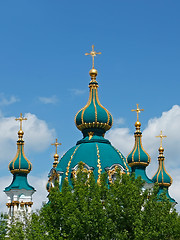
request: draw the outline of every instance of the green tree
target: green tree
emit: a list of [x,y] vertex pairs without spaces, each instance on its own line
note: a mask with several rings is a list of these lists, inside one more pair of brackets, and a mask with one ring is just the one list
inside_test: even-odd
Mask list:
[[108,185],[107,174],[102,174],[99,185],[96,181],[92,173],[88,173],[85,169],[82,162],[73,181],[71,186],[65,178],[61,191],[59,192],[58,183],[55,184],[55,188],[51,189],[49,196],[49,203],[43,206],[39,212],[32,214],[32,217],[23,223],[15,222],[9,231],[9,239],[45,240],[48,239],[56,240],[67,239],[85,240],[98,239],[115,239],[123,240],[127,239],[140,240],[180,240],[180,218],[166,196],[162,195],[160,200],[157,196],[158,186],[155,185],[154,190],[143,190],[143,182],[140,177],[136,179],[134,175],[130,175],[121,174],[120,169],[116,175],[116,179],[113,184]]

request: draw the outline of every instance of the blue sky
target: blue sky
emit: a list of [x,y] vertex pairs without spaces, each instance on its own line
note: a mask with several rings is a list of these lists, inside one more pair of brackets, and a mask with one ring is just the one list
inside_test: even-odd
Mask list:
[[[81,133],[75,128],[74,117],[77,111],[86,104],[88,97],[88,84],[90,80],[88,73],[91,67],[91,59],[83,54],[90,51],[93,43],[96,51],[101,51],[102,55],[95,57],[95,66],[98,70],[99,93],[100,101],[112,114],[115,120],[114,127],[108,136],[111,140],[122,152],[126,156],[133,145],[133,134],[136,117],[130,110],[136,107],[136,102],[145,110],[140,116],[145,136],[144,143],[152,155],[152,172],[156,170],[156,163],[158,144],[157,139],[153,140],[151,132],[157,136],[162,129],[166,135],[170,134],[169,143],[167,138],[165,142],[167,156],[172,159],[167,159],[167,167],[172,177],[180,175],[176,172],[180,169],[180,153],[178,149],[180,141],[178,137],[180,129],[177,119],[179,119],[180,59],[180,4],[179,0],[169,1],[165,0],[151,1],[130,0],[124,1],[58,1],[36,0],[28,1],[22,0],[14,1],[10,0],[0,2],[0,116],[0,127],[2,134],[0,138],[1,148],[0,159],[1,165],[0,176],[1,180],[11,177],[7,167],[16,152],[16,144],[18,125],[12,118],[18,117],[20,113],[29,114],[30,122],[23,123],[26,143],[26,154],[33,164],[33,170],[30,175],[36,179],[45,179],[47,173],[52,166],[54,149],[50,144],[56,137],[63,143],[59,150],[60,156],[81,138]],[[180,179],[176,178],[174,189],[178,189],[178,183]],[[152,131],[151,125],[153,120],[157,132]],[[176,194],[180,202],[180,195],[174,190]],[[162,112],[167,112],[163,118]],[[126,136],[128,141],[123,142]],[[5,185],[9,184],[7,179]]]

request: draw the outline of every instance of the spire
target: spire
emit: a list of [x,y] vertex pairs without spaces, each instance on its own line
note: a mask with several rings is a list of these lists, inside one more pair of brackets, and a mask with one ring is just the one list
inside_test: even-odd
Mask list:
[[56,149],[56,151],[54,155],[53,169],[54,167],[55,169],[58,163],[59,155],[57,153],[57,147],[63,144],[59,143],[58,142],[56,137],[56,142],[51,144],[52,145],[54,145]]
[[18,132],[18,136],[19,138],[17,142],[17,152],[15,157],[9,164],[9,169],[13,175],[13,179],[11,184],[7,187],[6,187],[4,191],[8,197],[8,201],[7,204],[6,204],[9,210],[9,214],[10,220],[12,216],[19,216],[15,214],[17,214],[22,212],[22,208],[26,213],[31,213],[31,208],[33,204],[32,200],[32,196],[35,191],[35,189],[30,185],[29,184],[27,179],[27,175],[32,169],[32,165],[30,161],[26,158],[24,151],[24,144],[23,135],[24,133],[22,129],[22,121],[27,120],[27,118],[23,118],[21,113],[19,118],[14,119],[17,121],[20,121],[20,129]]
[[18,172],[21,173],[21,172],[26,173],[28,174],[32,169],[32,165],[30,161],[26,158],[24,151],[24,142],[23,137],[24,133],[22,129],[22,122],[23,120],[27,120],[27,118],[23,118],[21,113],[19,118],[14,119],[17,121],[20,121],[20,130],[18,132],[18,136],[19,138],[17,142],[17,153],[15,157],[9,164],[9,169],[11,172],[13,174]]
[[139,109],[139,104],[135,104],[137,105],[137,108],[136,109],[132,109],[131,111],[135,111],[137,114],[137,120],[135,124],[136,130],[136,132],[140,132],[141,123],[139,121],[139,113],[142,111],[144,111],[144,109]]
[[160,186],[165,187],[169,187],[172,183],[172,179],[171,177],[167,172],[165,168],[164,163],[165,158],[163,154],[164,152],[164,148],[162,146],[162,142],[163,138],[168,137],[162,135],[162,131],[161,131],[159,136],[155,136],[160,138],[160,141],[159,154],[158,158],[159,164],[157,172],[155,174],[152,179],[153,181],[158,183],[159,185]]
[[105,132],[111,128],[113,121],[112,116],[107,109],[102,106],[99,100],[97,88],[98,88],[98,82],[96,81],[96,77],[98,73],[96,69],[94,67],[94,58],[97,54],[101,54],[101,52],[95,52],[94,48],[94,44],[92,47],[92,51],[89,53],[84,54],[92,56],[92,68],[89,73],[91,77],[91,80],[89,84],[90,91],[89,94],[89,98],[88,102],[85,107],[84,107],[76,114],[75,118],[75,122],[78,129],[82,131],[84,136],[91,136],[88,138],[93,139],[94,133],[98,133],[99,135],[103,136]]
[[137,103],[137,108],[130,111],[133,111],[137,113],[137,120],[135,124],[136,130],[134,134],[135,139],[135,143],[133,148],[132,150],[127,157],[127,161],[132,170],[138,177],[139,174],[142,178],[144,180],[148,183],[152,183],[152,181],[148,178],[146,174],[145,169],[149,164],[150,162],[150,158],[149,154],[145,151],[142,145],[142,140],[141,142],[142,134],[140,129],[141,125],[141,124],[139,121],[139,113],[142,111],[144,111],[144,109],[140,109],[138,104]]
[[162,146],[162,142],[163,138],[165,138],[168,136],[164,136],[161,131],[159,136],[155,136],[160,138],[160,146],[158,150],[159,150],[159,154],[158,158],[159,164],[158,169],[154,176],[152,178],[153,182],[158,183],[159,187],[158,195],[161,195],[163,192],[169,200],[174,204],[176,204],[176,201],[172,198],[171,198],[169,194],[168,189],[171,185],[172,183],[172,179],[170,175],[167,172],[164,165],[165,158],[163,154],[164,152],[164,148]]

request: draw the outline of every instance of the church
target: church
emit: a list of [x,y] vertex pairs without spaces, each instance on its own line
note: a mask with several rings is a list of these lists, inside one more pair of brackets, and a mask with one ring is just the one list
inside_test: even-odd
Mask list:
[[[56,148],[54,159],[53,166],[49,173],[47,185],[46,187],[48,192],[53,188],[55,181],[58,180],[60,190],[62,185],[63,180],[67,179],[71,185],[71,179],[76,176],[78,169],[78,163],[83,161],[84,169],[87,173],[93,173],[97,182],[99,182],[101,173],[107,172],[109,184],[113,183],[116,178],[116,173],[117,169],[120,169],[122,174],[130,174],[134,173],[136,177],[140,176],[144,181],[144,187],[145,189],[153,187],[154,183],[158,183],[159,187],[159,191],[158,194],[165,193],[170,202],[174,204],[177,202],[169,195],[168,189],[172,183],[172,179],[165,169],[165,159],[162,141],[166,136],[163,135],[162,130],[159,136],[160,142],[158,161],[159,165],[157,171],[151,179],[146,175],[146,168],[150,166],[151,159],[149,155],[143,147],[142,142],[141,124],[139,118],[139,114],[142,110],[137,103],[137,108],[132,110],[137,113],[137,120],[135,123],[134,146],[126,158],[120,150],[115,148],[108,139],[105,138],[105,134],[113,126],[113,117],[109,111],[101,104],[98,95],[98,88],[99,86],[97,80],[98,71],[94,68],[94,57],[102,53],[94,51],[94,46],[92,46],[92,51],[86,54],[92,56],[92,68],[89,73],[90,77],[89,88],[89,98],[86,105],[76,113],[75,118],[75,125],[82,133],[82,138],[59,159],[57,148],[61,144],[57,141],[53,144]],[[9,169],[13,176],[12,184],[6,187],[4,191],[8,197],[7,201],[8,213],[10,217],[20,212],[31,213],[31,209],[33,202],[32,196],[35,191],[34,187],[29,185],[27,177],[32,169],[32,163],[25,157],[22,123],[25,119],[21,113],[20,117],[15,119],[15,120],[20,122],[20,129],[18,132],[17,149],[17,153],[14,159],[9,164]]]

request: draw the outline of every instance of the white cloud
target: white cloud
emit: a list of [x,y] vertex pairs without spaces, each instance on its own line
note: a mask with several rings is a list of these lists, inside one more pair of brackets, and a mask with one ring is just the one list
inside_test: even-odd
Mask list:
[[58,100],[57,96],[54,95],[50,97],[39,97],[39,101],[45,104],[54,104],[58,102]]
[[[180,204],[180,193],[179,189],[180,181],[180,146],[180,106],[175,105],[168,111],[162,113],[161,117],[157,118],[150,119],[147,126],[143,132],[142,142],[145,149],[151,156],[151,162],[147,169],[147,173],[150,178],[156,172],[158,165],[157,156],[158,158],[158,149],[160,145],[160,139],[155,137],[155,136],[159,135],[162,129],[164,135],[168,136],[163,141],[163,146],[165,150],[164,154],[165,156],[165,166],[167,171],[172,177],[174,181],[170,189],[170,193],[173,198]],[[132,149],[134,145],[134,136],[130,132],[129,128],[116,128],[111,130],[107,133],[107,137],[112,143],[116,147],[126,156]],[[180,207],[176,207],[180,210]]]
[[28,144],[26,145],[26,149],[30,149],[32,151],[43,151],[54,141],[55,135],[55,130],[53,129],[49,129],[47,123],[43,120],[38,119],[35,114],[28,113],[24,115],[28,119],[25,124],[24,122],[23,129],[25,133],[26,133],[24,137],[24,138]]
[[116,118],[118,119],[114,119],[113,124],[115,126],[121,125],[125,123],[125,122],[124,118]]
[[121,151],[122,151],[123,154],[127,154],[123,156],[125,156],[129,153],[132,148],[134,144],[134,139],[132,134],[130,134],[130,130],[127,128],[115,128],[111,130],[106,134],[106,136],[112,143],[115,147]]
[[14,96],[8,97],[10,98],[5,97],[4,93],[0,93],[0,106],[5,106],[10,105],[14,103],[19,101],[20,100],[16,97]]
[[77,96],[82,95],[87,92],[85,91],[87,90],[75,89],[69,89],[73,94]]
[[7,208],[6,206],[7,200],[7,196],[4,191],[5,187],[9,186],[12,180],[12,175],[8,175],[10,176],[5,176],[0,178],[0,200],[1,198],[0,205],[0,213],[2,212],[4,212],[2,213],[7,212]]
[[37,177],[35,176],[31,176],[31,174],[27,177],[29,177],[29,184],[35,188],[36,190],[36,191],[33,195],[33,211],[34,211],[41,208],[42,204],[43,203],[48,201],[47,197],[48,193],[46,189],[46,185],[48,180],[48,173],[46,173],[41,176]]
[[[36,115],[29,113],[28,113],[24,115],[26,116],[28,120],[23,122],[24,140],[26,141],[27,145],[26,144],[26,149],[32,151],[44,151],[51,143],[54,139],[55,134],[55,130],[53,129],[49,129],[47,124],[45,121],[38,119]],[[1,131],[0,138],[0,162],[7,161],[7,162],[14,157],[16,150],[17,133],[19,129],[19,124],[16,120],[15,122],[15,117],[4,117],[0,116],[0,133]]]

